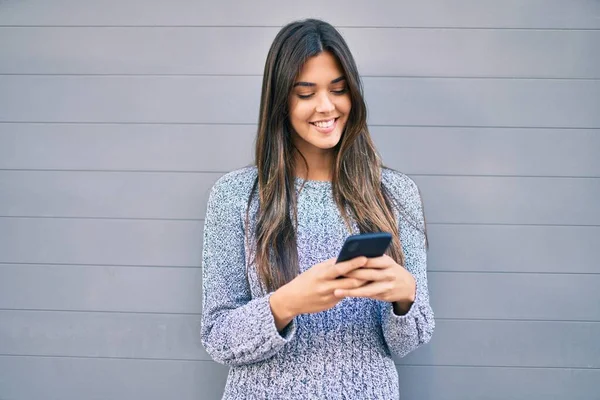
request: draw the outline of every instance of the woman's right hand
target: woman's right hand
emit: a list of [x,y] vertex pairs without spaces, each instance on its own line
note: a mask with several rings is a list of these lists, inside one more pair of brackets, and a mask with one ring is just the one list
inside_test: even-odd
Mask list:
[[273,293],[270,298],[270,304],[278,332],[284,329],[298,314],[315,313],[330,309],[343,299],[335,296],[334,291],[338,289],[351,289],[363,286],[367,282],[360,279],[342,277],[346,274],[365,265],[367,261],[367,257],[356,257],[356,258],[336,264],[336,258],[332,258],[313,266]]

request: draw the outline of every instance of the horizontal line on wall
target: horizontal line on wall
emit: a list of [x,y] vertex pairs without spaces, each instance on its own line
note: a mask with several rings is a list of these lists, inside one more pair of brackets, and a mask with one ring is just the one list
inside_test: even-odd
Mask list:
[[[22,308],[0,308],[0,312],[4,311],[17,312],[39,312],[58,313],[99,314],[112,314],[145,315],[163,315],[168,316],[172,315],[179,316],[201,316],[201,313],[164,312],[143,311],[103,310],[80,310],[58,309],[44,309]],[[600,324],[600,320],[560,320],[552,319],[498,318],[445,318],[435,317],[435,321],[472,322],[506,322],[529,323],[567,323],[590,324]]]
[[[6,171],[9,172],[13,171],[18,172],[71,172],[126,173],[144,173],[179,174],[224,174],[231,171],[187,170],[156,170],[148,169],[144,170],[134,169],[75,169],[37,168],[0,168],[0,172]],[[545,175],[521,175],[499,174],[441,174],[411,173],[403,170],[402,172],[412,177],[469,177],[496,178],[531,178],[535,179],[539,178],[546,179],[600,179],[600,176],[567,176]]]
[[538,323],[571,323],[594,324],[600,324],[600,320],[567,320],[545,319],[535,319],[501,318],[445,318],[435,317],[436,321],[479,321],[515,322]]
[[[84,217],[76,216],[0,216],[0,218],[27,219],[68,219],[91,220],[117,220],[140,221],[191,221],[195,222],[204,221],[204,219],[172,218],[128,217],[98,217],[88,216]],[[600,225],[590,224],[521,224],[499,223],[462,223],[440,222],[427,222],[427,225],[443,225],[452,226],[456,225],[465,226],[526,226],[549,227],[586,227],[593,228],[600,227]]]
[[154,312],[132,311],[121,311],[99,310],[78,310],[56,309],[45,309],[23,308],[0,308],[0,312],[4,311],[17,312],[36,312],[59,313],[99,314],[125,314],[132,315],[130,314],[151,315],[183,315],[200,316],[200,313],[190,313],[168,312]]
[[439,274],[443,273],[454,274],[490,274],[513,275],[558,275],[563,276],[576,275],[582,275],[595,276],[600,275],[600,268],[598,272],[562,272],[540,271],[480,271],[458,270],[447,270],[429,269],[428,267],[427,272],[430,273],[434,273]]
[[192,266],[172,265],[154,265],[132,264],[101,264],[79,263],[43,263],[39,262],[35,263],[26,262],[22,262],[0,261],[0,269],[4,265],[14,265],[37,266],[61,266],[84,267],[114,267],[137,268],[170,268],[181,269],[186,268],[195,269],[199,269],[202,267],[199,265]]
[[[262,77],[262,75],[246,74],[150,74],[152,73],[144,74],[108,73],[0,73],[0,76],[46,76],[69,77]],[[563,77],[539,77],[485,76],[446,76],[392,75],[361,75],[362,78],[406,79],[436,79],[485,80],[548,80],[571,81],[600,81],[600,78],[587,78],[571,77],[567,78]]]
[[123,360],[131,360],[154,361],[160,361],[193,362],[213,362],[212,360],[194,359],[183,359],[161,358],[133,357],[102,356],[79,356],[57,355],[38,355],[16,354],[0,354],[0,357],[21,357],[44,358],[56,358],[79,359],[100,359]]
[[[463,26],[459,27],[453,26],[406,26],[384,25],[363,25],[359,26],[351,25],[334,25],[335,28],[348,29],[388,29],[411,30],[481,30],[492,31],[499,30],[532,31],[600,31],[600,28],[550,28],[528,27],[494,27],[472,26]],[[0,25],[0,28],[159,28],[237,28],[276,28],[281,29],[284,25],[179,25],[161,25],[157,24],[153,25],[128,25],[124,24],[118,25],[41,25],[17,24],[7,24],[5,25]]]
[[589,227],[591,228],[600,227],[600,225],[590,224],[530,224],[520,223],[522,224],[500,223],[463,223],[441,222],[427,222],[427,226],[432,225],[453,226],[457,225],[464,226],[508,226],[541,227]]
[[[257,123],[226,123],[220,122],[216,123],[208,122],[183,122],[171,121],[167,122],[129,121],[22,121],[0,120],[0,125],[5,124],[11,124],[22,125],[26,124],[37,125],[41,124],[44,125],[164,125],[215,126],[247,126],[256,127]],[[549,130],[600,130],[600,126],[596,127],[571,127],[549,126],[509,126],[491,125],[487,126],[479,125],[430,125],[426,124],[422,125],[390,124],[379,124],[369,123],[368,127],[390,127],[413,128],[452,128],[475,129],[526,129]]]
[[[157,170],[147,169],[143,170],[137,169],[67,169],[45,168],[0,168],[0,171],[31,172],[83,172],[116,173],[150,173],[183,174],[224,174],[230,172],[229,170]],[[417,173],[403,172],[406,174],[415,177],[497,177],[524,178],[537,178],[560,179],[599,179],[600,176],[565,176],[543,175],[518,175],[496,174],[449,174]]]
[[[123,360],[157,361],[180,362],[205,362],[214,363],[214,360],[196,359],[185,359],[163,358],[131,357],[103,356],[80,356],[58,355],[39,355],[17,354],[0,354],[0,357],[16,357],[39,358],[56,358],[79,359],[100,359]],[[436,367],[459,368],[495,368],[518,369],[541,369],[564,370],[600,370],[600,368],[594,367],[564,367],[534,366],[512,365],[464,365],[442,364],[400,364],[396,363],[396,366],[403,367]]]
[[[102,267],[117,268],[147,268],[198,269],[202,269],[202,265],[192,265],[188,266],[182,265],[155,265],[133,264],[104,264],[82,263],[58,263],[38,262],[0,261],[0,269],[6,265],[39,266],[52,266],[79,267],[86,268],[91,267],[104,268]],[[600,275],[600,272],[564,272],[542,271],[494,271],[458,270],[441,270],[428,268],[427,271],[430,275],[432,273],[465,274],[491,274],[514,275],[548,275],[577,276],[582,275],[595,276]]]
[[93,314],[129,314],[152,315],[171,315],[194,316],[200,316],[200,313],[165,312],[139,311],[126,311],[118,310],[114,311],[110,310],[79,310],[57,309],[40,309],[26,308],[28,309],[20,308],[17,309],[13,308],[0,308],[0,312],[4,311],[29,312],[38,312],[61,313],[77,313],[84,314],[88,313]]
[[596,367],[565,367],[533,366],[511,365],[464,365],[442,364],[400,364],[396,363],[397,366],[402,367],[435,367],[458,368],[493,368],[516,369],[540,369],[563,370],[600,370],[600,368]]
[[83,217],[75,216],[4,216],[0,215],[0,218],[32,219],[69,219],[92,220],[116,220],[139,221],[184,221],[196,222],[203,221],[203,219],[180,218],[162,218],[142,217],[138,218],[134,217],[104,217],[96,216],[98,217],[90,216]]
[[34,168],[0,168],[0,171],[36,172],[96,172],[119,173],[165,173],[188,174],[219,174],[230,172],[228,171],[218,171],[196,170],[145,170],[133,169],[129,170],[123,169],[60,169],[50,168],[46,169]]
[[[23,125],[98,125],[178,125],[201,126],[213,126],[217,125],[228,126],[249,126],[256,127],[257,123],[222,123],[200,122],[131,122],[125,121],[117,122],[95,121],[88,121],[84,122],[74,121],[4,121],[0,120],[0,125],[6,124]],[[590,128],[593,129],[600,129],[600,128]]]
[[[191,73],[165,74],[153,73],[138,73],[134,74],[128,73],[4,73],[0,72],[0,76],[49,76],[72,77],[95,77],[99,76],[104,77],[262,77],[262,75],[256,74],[221,74],[199,73],[195,74]],[[546,80],[600,81],[600,78],[566,77],[524,77],[502,76],[439,76],[417,75],[361,75],[361,78],[406,79],[458,79],[469,80],[473,79],[482,80]]]
[[427,226],[432,225],[452,226],[456,225],[465,226],[509,226],[544,227],[587,227],[591,228],[600,227],[600,225],[590,224],[553,224],[528,224],[520,223],[522,224],[500,223],[463,223],[441,222],[427,222]]

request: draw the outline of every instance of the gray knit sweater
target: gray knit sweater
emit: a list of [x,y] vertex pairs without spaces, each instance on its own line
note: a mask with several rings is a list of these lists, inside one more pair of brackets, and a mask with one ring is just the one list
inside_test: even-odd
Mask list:
[[[216,361],[231,366],[223,399],[399,399],[398,375],[392,356],[401,357],[430,340],[434,327],[434,318],[429,302],[426,271],[425,236],[396,211],[408,271],[412,273],[417,283],[416,299],[406,316],[394,315],[391,303],[362,298],[345,298],[332,309],[314,314],[298,315],[281,334],[277,331],[268,301],[270,294],[262,290],[252,265],[247,265],[252,249],[245,237],[247,201],[257,174],[256,167],[248,167],[229,173],[220,178],[211,190],[205,222],[203,256],[203,304],[201,340],[209,355]],[[337,255],[347,235],[359,233],[356,225],[349,232],[333,199],[330,182],[307,181],[300,192],[301,179],[296,178],[298,218],[296,229],[300,272]],[[424,223],[421,200],[416,184],[404,174],[384,168],[382,181],[394,198],[421,227]],[[250,205],[250,215],[255,215],[258,205],[256,200]],[[254,227],[254,219],[250,218],[250,226]]]

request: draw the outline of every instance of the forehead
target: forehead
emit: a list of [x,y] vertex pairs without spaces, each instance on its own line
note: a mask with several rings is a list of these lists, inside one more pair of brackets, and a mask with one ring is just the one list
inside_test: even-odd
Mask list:
[[296,80],[296,82],[300,81],[321,84],[329,84],[331,80],[335,79],[343,75],[343,71],[337,59],[329,51],[324,51],[316,56],[309,58],[303,66]]

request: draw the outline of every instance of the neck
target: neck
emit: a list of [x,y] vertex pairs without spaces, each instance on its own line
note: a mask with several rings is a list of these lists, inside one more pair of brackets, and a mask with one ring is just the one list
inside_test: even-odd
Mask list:
[[305,162],[300,154],[296,154],[296,176],[307,180],[328,181],[332,180],[333,165],[334,155],[333,151],[328,151],[324,152],[315,153],[305,152],[302,153],[308,165],[308,171],[307,171]]

